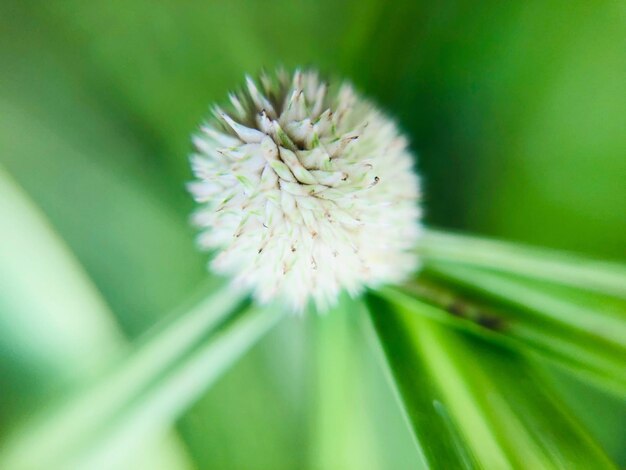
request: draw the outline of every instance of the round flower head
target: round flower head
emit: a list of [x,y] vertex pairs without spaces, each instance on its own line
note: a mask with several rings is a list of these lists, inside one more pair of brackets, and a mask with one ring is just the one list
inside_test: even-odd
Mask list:
[[405,137],[399,133],[395,123],[368,101],[357,95],[348,83],[335,86],[322,82],[316,72],[295,72],[292,77],[281,71],[274,76],[262,75],[258,83],[248,77],[244,91],[230,96],[231,108],[228,113],[216,106],[213,117],[194,138],[195,152],[190,160],[197,181],[189,184],[190,191],[200,206],[193,219],[202,230],[199,240],[200,247],[217,252],[210,266],[214,271],[232,276],[236,285],[250,290],[259,302],[279,298],[301,311],[311,298],[321,311],[334,303],[342,289],[354,296],[365,287],[400,281],[414,270],[417,262],[413,249],[420,232],[419,186]]

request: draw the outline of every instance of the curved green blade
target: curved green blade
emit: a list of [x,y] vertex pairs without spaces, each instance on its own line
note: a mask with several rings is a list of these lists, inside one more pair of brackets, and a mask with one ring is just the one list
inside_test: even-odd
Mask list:
[[419,311],[419,305],[406,303],[393,305],[373,293],[367,299],[372,319],[403,401],[409,421],[431,468],[615,468],[598,446],[563,408],[554,399],[537,372],[521,357],[503,348],[489,347],[483,342],[464,336],[433,321]]
[[618,263],[594,260],[590,260],[575,254],[556,252],[548,249],[529,247],[516,244],[476,237],[431,230],[427,230],[417,249],[427,262],[434,262],[459,264],[485,268],[501,272],[521,275],[534,279],[539,279],[557,284],[569,286],[626,299],[626,267]]
[[133,453],[140,445],[165,433],[182,413],[238,358],[262,336],[284,313],[279,308],[248,309],[235,319],[219,327],[230,315],[242,297],[230,291],[222,291],[209,296],[206,300],[172,319],[147,338],[114,368],[77,397],[71,397],[66,404],[22,430],[0,453],[0,466],[8,468],[40,468],[51,465],[56,468],[96,468],[122,461]]

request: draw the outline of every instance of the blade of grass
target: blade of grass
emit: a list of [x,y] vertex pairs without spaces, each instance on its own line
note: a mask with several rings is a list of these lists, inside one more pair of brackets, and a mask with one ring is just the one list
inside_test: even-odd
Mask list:
[[[0,349],[2,356],[11,358],[7,365],[14,369],[4,368],[2,398],[4,406],[12,410],[13,415],[3,416],[7,432],[23,419],[24,409],[32,414],[34,410],[44,408],[50,400],[94,378],[97,371],[101,371],[112,357],[125,348],[126,342],[114,321],[114,316],[81,266],[39,209],[5,171],[0,166],[0,220],[7,222],[0,231],[0,294]],[[162,441],[158,449],[139,448],[134,460],[139,465],[162,468],[159,463],[165,461],[182,468],[190,468],[187,456],[176,435],[172,434]]]
[[88,373],[124,343],[107,306],[72,254],[28,197],[0,166],[0,219],[2,223],[0,234],[0,327],[2,333],[0,348],[13,357],[44,373],[46,369],[62,377],[67,375],[80,376]]
[[139,396],[97,435],[93,441],[85,443],[77,454],[68,459],[69,468],[109,468],[117,462],[121,462],[141,444],[166,432],[181,414],[185,411],[224,373],[272,327],[280,320],[285,312],[278,307],[260,308],[250,307],[242,316],[202,345]]
[[424,297],[420,292],[413,292],[409,289],[385,288],[380,291],[380,295],[397,305],[409,305],[429,318],[469,333],[475,336],[520,352],[533,354],[558,366],[588,381],[617,396],[626,397],[626,382],[624,378],[624,355],[622,350],[612,344],[606,344],[582,333],[578,334],[570,329],[556,325],[551,326],[530,320],[514,310],[496,309],[484,303],[474,301],[457,293],[452,301],[426,301],[416,297]]
[[542,356],[557,362],[559,366],[565,366],[570,374],[573,370],[578,376],[620,397],[626,397],[626,305],[620,302],[600,302],[595,298],[589,299],[579,292],[555,291],[548,286],[513,277],[464,266],[431,266],[431,271],[452,284],[485,305],[494,304],[499,307],[492,312],[497,312],[504,328],[496,329],[497,334],[506,335],[519,340]]
[[522,279],[511,278],[479,269],[450,265],[438,266],[434,265],[431,269],[435,274],[464,287],[480,295],[489,297],[519,310],[528,317],[528,321],[538,321],[577,331],[585,338],[593,339],[611,346],[622,353],[622,358],[626,361],[626,305],[597,306],[580,297],[570,300],[567,292],[558,294],[543,285],[530,285]]
[[426,469],[447,468],[470,469],[477,467],[478,463],[474,455],[469,451],[457,429],[450,421],[448,413],[436,397],[440,392],[434,381],[429,379],[426,358],[416,353],[409,331],[402,324],[398,315],[389,303],[374,295],[370,295],[366,298],[370,316],[379,342],[386,357],[393,386],[398,392],[416,443],[426,461]]
[[621,264],[592,260],[572,254],[566,254],[544,249],[522,246],[516,244],[432,230],[427,230],[417,249],[427,263],[433,261],[470,265],[497,271],[511,273],[600,293],[626,299],[626,267]]
[[312,414],[313,430],[313,449],[311,453],[311,468],[372,469],[380,468],[380,462],[376,459],[381,456],[376,451],[376,443],[371,416],[361,405],[365,400],[363,369],[358,352],[358,346],[355,336],[359,308],[363,308],[362,304],[344,296],[336,307],[325,315],[312,319],[315,323],[315,340],[314,348],[316,371],[315,377],[316,381],[314,404],[314,410]]
[[[451,468],[471,468],[474,461],[459,444],[458,437],[453,428],[446,427],[444,422],[430,420],[427,413],[420,412],[420,408],[428,409],[429,397],[435,392],[428,383],[424,383],[424,391],[414,395],[412,403],[404,400],[398,383],[395,379],[395,374],[400,374],[408,380],[419,381],[423,370],[423,364],[419,361],[403,364],[399,362],[396,366],[397,370],[392,370],[386,358],[387,349],[382,346],[381,334],[395,335],[393,328],[389,328],[387,323],[374,324],[371,312],[373,307],[385,312],[388,305],[374,298],[367,300],[363,310],[363,332],[375,357],[379,361],[384,378],[390,389],[391,395],[399,410],[415,450],[416,454],[412,462],[413,467],[421,469],[427,469],[431,468],[427,461],[424,445],[428,447],[426,452],[430,454],[439,454],[442,460],[451,465]],[[427,443],[421,442],[416,433],[420,424],[415,421],[431,427],[431,432],[440,436],[439,440]],[[407,343],[401,336],[397,336],[393,346],[398,355],[408,355],[411,351],[406,347]]]
[[[189,370],[190,364],[185,358],[230,314],[243,297],[226,289],[213,295],[181,315],[177,315],[139,345],[134,352],[80,395],[71,399],[56,411],[27,427],[11,441],[0,455],[0,462],[8,467],[26,462],[35,467],[47,462],[62,462],[76,458],[76,454],[86,448],[96,449],[105,445],[98,436],[115,420],[121,420],[132,403],[149,401],[139,398],[154,393],[159,394],[162,387],[176,387],[176,380],[167,378],[178,373],[186,380],[190,378],[182,372]],[[213,352],[207,368],[217,374],[223,371],[223,364],[236,357],[235,352],[241,349],[241,333],[233,326],[227,330],[232,335],[220,334],[216,337],[217,346],[206,345]],[[123,429],[139,425],[127,419]],[[214,355],[223,349],[229,352],[223,358]],[[201,386],[209,379],[200,377],[196,385]],[[219,338],[232,338],[231,343]],[[246,324],[243,319],[234,325]],[[242,331],[248,331],[249,327],[243,326]],[[248,315],[255,319],[259,315]],[[262,318],[273,318],[270,314]],[[156,413],[154,419],[161,416]]]
[[[40,207],[89,274],[117,316],[116,320],[125,333],[132,337],[142,334],[188,295],[190,287],[198,284],[205,275],[202,259],[194,248],[186,219],[187,207],[173,206],[180,192],[180,184],[166,185],[161,174],[132,139],[103,118],[75,88],[66,84],[47,91],[54,97],[34,95],[25,104],[19,101],[24,95],[12,94],[1,86],[0,101],[0,160]],[[56,74],[58,68],[40,70],[56,84],[64,80]],[[64,103],[63,112],[45,105],[50,100]],[[65,116],[71,116],[70,123],[66,122]],[[26,77],[34,74],[23,71]]]
[[392,305],[375,294],[369,294],[367,299],[372,319],[404,403],[405,409],[430,468],[615,468],[604,453],[567,412],[558,405],[535,370],[519,356],[505,349],[489,348],[483,343],[463,336],[434,322],[420,311],[421,305],[408,303]]

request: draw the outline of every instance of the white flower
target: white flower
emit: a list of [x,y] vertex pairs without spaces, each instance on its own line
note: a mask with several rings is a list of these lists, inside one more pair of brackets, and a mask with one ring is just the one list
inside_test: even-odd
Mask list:
[[259,84],[247,77],[245,90],[230,96],[232,108],[229,115],[217,106],[214,110],[215,119],[203,126],[193,140],[197,151],[190,159],[197,181],[189,184],[189,190],[200,205],[193,221],[200,227],[199,246],[217,253],[210,266],[216,272],[233,276],[236,285],[253,291],[254,297],[262,303],[280,297],[296,310],[302,310],[310,298],[322,310],[333,304],[343,288],[355,296],[365,287],[401,281],[416,268],[417,260],[413,250],[420,233],[419,182],[413,170],[413,159],[407,148],[407,140],[399,132],[394,122],[355,92],[349,84],[331,85],[321,81],[317,73],[296,71],[291,80],[285,72],[261,76]]

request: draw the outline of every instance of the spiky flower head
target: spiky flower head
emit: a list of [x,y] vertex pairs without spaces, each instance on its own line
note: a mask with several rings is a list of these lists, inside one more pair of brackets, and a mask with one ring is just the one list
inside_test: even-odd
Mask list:
[[282,70],[273,75],[262,75],[257,83],[248,76],[244,90],[231,95],[229,113],[215,106],[212,118],[193,139],[196,150],[191,159],[193,172],[198,180],[188,186],[200,206],[193,219],[202,230],[199,239],[200,246],[216,253],[211,265],[213,271],[232,276],[236,285],[251,290],[258,301],[265,302],[280,297],[296,310],[302,310],[310,298],[322,310],[335,302],[342,289],[355,296],[365,287],[400,281],[416,268],[417,260],[412,251],[420,233],[419,182],[413,170],[413,159],[407,148],[407,139],[400,134],[394,122],[369,102],[356,94],[349,83],[334,85],[321,81],[317,73],[296,71],[291,78]]

